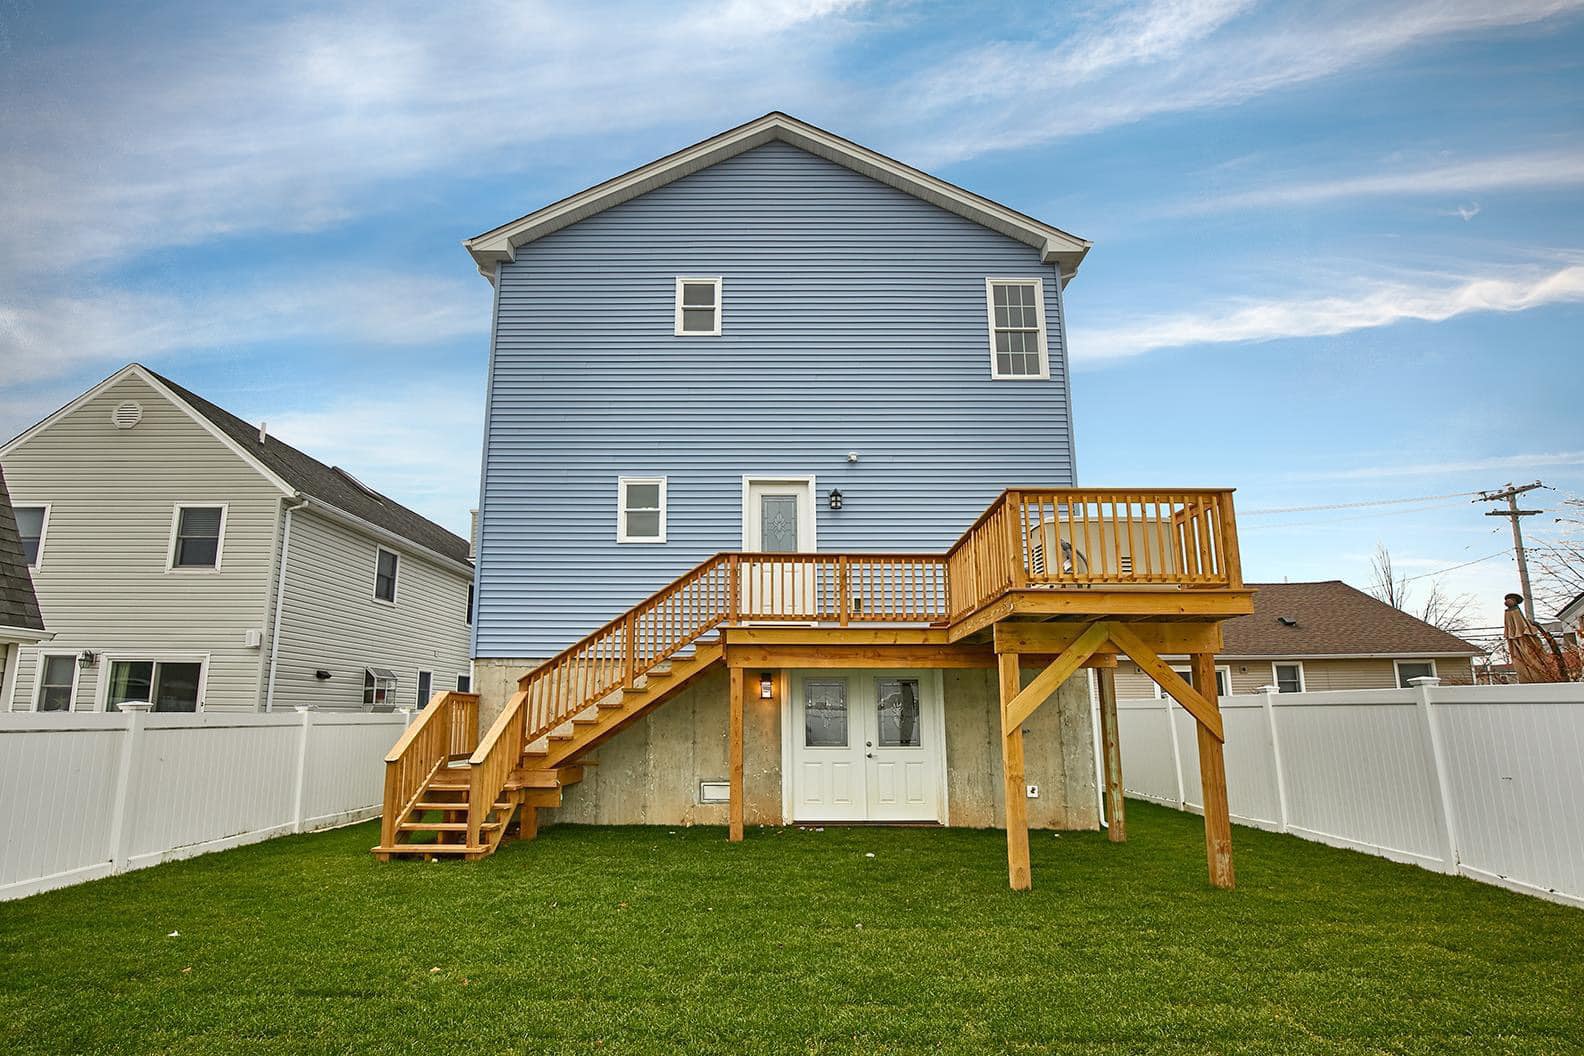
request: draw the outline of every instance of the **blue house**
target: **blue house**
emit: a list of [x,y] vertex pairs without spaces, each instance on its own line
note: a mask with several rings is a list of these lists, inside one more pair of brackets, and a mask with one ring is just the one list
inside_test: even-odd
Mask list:
[[[1088,678],[1056,679],[1016,731],[1018,760],[1010,760],[994,633],[1005,620],[1056,619],[1066,628],[1027,654],[1064,653],[1099,616],[1189,618],[1211,644],[1219,617],[1244,610],[1228,492],[1076,492],[1063,294],[1091,245],[1083,239],[782,113],[769,114],[505,224],[464,243],[495,292],[479,522],[474,647],[482,740],[471,758],[472,824],[456,853],[492,848],[511,815],[493,797],[518,792],[524,831],[547,819],[660,824],[891,821],[990,826],[1015,822],[1075,829],[1099,826],[1104,770]],[[1102,665],[1119,650],[1095,647],[1077,661]],[[1017,612],[1022,594],[1061,611]],[[400,819],[381,847],[394,854],[406,823]],[[420,797],[417,766],[397,795]]]

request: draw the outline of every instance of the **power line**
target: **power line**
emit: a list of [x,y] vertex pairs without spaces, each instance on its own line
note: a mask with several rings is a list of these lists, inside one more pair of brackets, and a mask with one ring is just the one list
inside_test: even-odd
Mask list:
[[1402,582],[1413,582],[1421,579],[1435,576],[1507,555],[1509,551],[1506,548],[1488,555],[1445,568],[1405,578]]
[[1505,517],[1511,521],[1515,555],[1522,594],[1522,604],[1526,614],[1531,622],[1535,620],[1535,612],[1520,524],[1521,517],[1539,515],[1544,511],[1519,509],[1516,496],[1544,487],[1543,483],[1537,480],[1527,485],[1515,486],[1509,483],[1502,488],[1479,492],[1475,502],[1500,502],[1505,501],[1507,508],[1486,511],[1486,516]]
[[1240,516],[1254,516],[1358,508],[1376,506],[1396,505],[1466,497],[1483,494],[1476,491],[1379,500],[1369,500],[1353,502],[1237,511]]

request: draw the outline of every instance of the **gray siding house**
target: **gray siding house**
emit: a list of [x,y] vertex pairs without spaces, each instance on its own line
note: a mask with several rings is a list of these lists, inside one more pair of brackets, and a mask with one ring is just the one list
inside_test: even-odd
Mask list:
[[[717,552],[943,552],[1009,484],[1072,485],[1074,460],[1063,293],[1089,246],[1084,240],[778,112],[702,142],[469,240],[466,245],[495,290],[480,509],[475,660],[486,726],[527,671]],[[993,671],[792,672],[780,709],[748,717],[748,821],[777,823],[830,818],[831,803],[811,805],[804,754],[810,713],[852,704],[852,722],[888,694],[922,694],[921,793],[898,819],[989,826],[1001,818],[998,705]],[[723,672],[702,679],[598,748],[597,759],[550,818],[667,824],[726,820],[716,792],[727,764],[727,680]],[[1035,825],[1083,828],[1097,825],[1094,734],[1085,694],[1064,689],[1060,707],[1046,707],[1027,771],[1047,790],[1029,805]],[[843,820],[877,820],[859,788]]]
[[22,646],[34,644],[49,639],[31,582],[29,552],[26,546],[36,546],[37,539],[30,537],[27,545],[23,543],[11,504],[4,473],[0,470],[0,699],[6,699],[15,680]]
[[0,448],[32,579],[52,639],[20,648],[0,701],[1,710],[115,710],[122,701],[150,700],[157,710],[357,709],[417,705],[433,692],[471,685],[467,625],[472,577],[468,543],[339,470],[316,460],[142,365],[129,365]]

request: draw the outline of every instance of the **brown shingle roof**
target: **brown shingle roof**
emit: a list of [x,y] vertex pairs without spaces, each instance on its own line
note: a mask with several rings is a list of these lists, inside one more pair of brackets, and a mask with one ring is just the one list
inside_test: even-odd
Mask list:
[[[1255,591],[1253,613],[1223,623],[1224,656],[1333,656],[1388,655],[1398,657],[1432,654],[1478,654],[1481,650],[1338,580],[1315,582],[1247,584]],[[1295,626],[1284,625],[1283,618],[1294,620]]]
[[43,631],[44,624],[21,547],[18,529],[3,475],[0,471],[0,626]]

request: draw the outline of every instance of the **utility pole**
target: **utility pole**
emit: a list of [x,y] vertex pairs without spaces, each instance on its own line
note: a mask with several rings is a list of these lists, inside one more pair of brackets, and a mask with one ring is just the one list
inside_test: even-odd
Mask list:
[[1506,502],[1508,508],[1487,511],[1485,516],[1508,517],[1511,521],[1515,553],[1525,613],[1532,622],[1536,619],[1520,523],[1520,517],[1538,515],[1544,511],[1537,510],[1519,510],[1517,503],[1518,495],[1543,487],[1539,480],[1523,486],[1514,486],[1509,483],[1502,488],[1481,493],[1473,502]]

